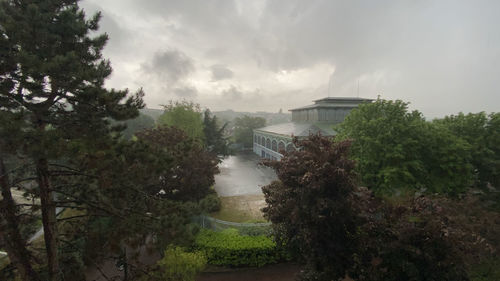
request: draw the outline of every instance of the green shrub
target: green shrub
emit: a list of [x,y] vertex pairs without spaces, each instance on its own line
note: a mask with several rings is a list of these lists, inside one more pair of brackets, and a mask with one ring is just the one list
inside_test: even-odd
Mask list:
[[209,194],[201,200],[200,201],[200,206],[202,210],[203,211],[208,213],[220,211],[221,207],[221,201],[219,197],[218,197],[216,193],[211,193],[213,194]]
[[276,263],[283,258],[282,252],[277,247],[274,241],[270,238],[264,235],[258,236],[246,236],[240,235],[236,229],[227,229],[221,232],[216,232],[206,229],[202,229],[196,238],[195,243],[197,248],[205,252],[209,264],[229,266],[262,266],[266,264]]
[[164,257],[157,263],[160,269],[159,272],[161,280],[172,281],[194,281],[197,274],[205,268],[207,261],[202,252],[186,252],[182,247],[177,247],[169,246],[164,253]]

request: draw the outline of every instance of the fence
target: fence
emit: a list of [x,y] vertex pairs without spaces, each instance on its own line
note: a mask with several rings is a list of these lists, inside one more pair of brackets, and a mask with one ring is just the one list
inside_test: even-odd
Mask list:
[[238,230],[241,235],[257,236],[258,235],[270,235],[272,231],[271,223],[267,222],[263,223],[239,223],[226,221],[203,215],[201,216],[197,216],[192,220],[202,228],[210,229],[214,231],[221,231],[229,228],[233,228]]

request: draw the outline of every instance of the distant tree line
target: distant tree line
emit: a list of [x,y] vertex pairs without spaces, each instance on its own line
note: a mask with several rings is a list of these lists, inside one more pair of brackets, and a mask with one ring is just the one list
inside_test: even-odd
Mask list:
[[373,103],[361,105],[349,114],[346,119],[337,129],[339,139],[352,139],[352,157],[357,163],[357,172],[361,175],[362,183],[377,192],[388,193],[398,191],[422,189],[432,192],[452,194],[456,195],[465,191],[471,186],[484,187],[489,185],[500,186],[500,113],[492,113],[488,115],[485,112],[453,115],[427,122],[419,111],[408,111],[408,104],[401,101],[390,101],[378,99]]

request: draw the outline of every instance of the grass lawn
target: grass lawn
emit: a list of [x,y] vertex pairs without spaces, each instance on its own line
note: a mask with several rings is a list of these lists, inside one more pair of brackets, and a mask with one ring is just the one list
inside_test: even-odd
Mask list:
[[209,214],[213,217],[222,220],[234,222],[266,222],[260,209],[264,207],[265,203],[263,195],[245,195],[243,196],[220,197],[221,203],[221,210],[217,212]]

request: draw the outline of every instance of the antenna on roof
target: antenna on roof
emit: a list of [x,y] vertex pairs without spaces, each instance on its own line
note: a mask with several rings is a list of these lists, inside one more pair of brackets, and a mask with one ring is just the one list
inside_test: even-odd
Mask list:
[[358,81],[357,94],[358,99],[359,97],[359,79],[358,77]]
[[328,92],[327,93],[328,97],[330,97],[330,93],[331,83],[332,78],[331,80],[331,76],[330,74],[328,88]]

